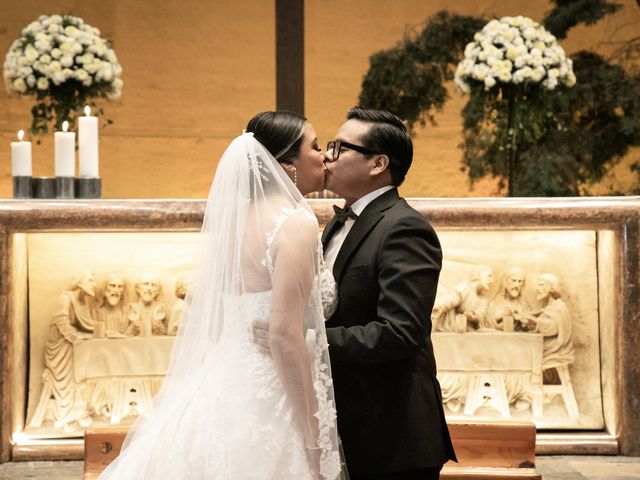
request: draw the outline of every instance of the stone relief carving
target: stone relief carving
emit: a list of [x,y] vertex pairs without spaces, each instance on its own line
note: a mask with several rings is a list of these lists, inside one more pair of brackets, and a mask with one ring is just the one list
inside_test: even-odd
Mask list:
[[536,287],[537,299],[540,303],[540,309],[524,315],[524,322],[528,330],[539,332],[544,336],[543,368],[547,370],[571,364],[574,360],[574,351],[572,339],[572,322],[571,315],[560,293],[560,283],[558,277],[549,273],[539,275]]
[[519,323],[523,313],[527,308],[522,298],[523,289],[525,285],[525,277],[523,268],[513,266],[507,269],[503,282],[501,291],[489,304],[488,310],[485,319],[480,325],[483,328],[501,330],[507,332],[511,332],[515,330],[522,330]]
[[178,331],[180,319],[185,308],[185,299],[188,288],[190,284],[189,280],[185,278],[179,278],[175,284],[175,291],[176,300],[172,309],[169,315],[167,327],[167,334],[171,336],[176,336]]
[[138,327],[140,336],[147,337],[153,335],[165,335],[167,331],[167,310],[165,305],[157,300],[161,290],[161,286],[158,277],[151,273],[145,273],[135,285],[136,294],[138,295],[138,301],[128,306],[128,319]]
[[[451,412],[458,412],[465,403],[465,414],[474,415],[476,408],[473,399],[479,395],[478,389],[485,390],[483,398],[504,417],[510,417],[510,406],[518,410],[531,409],[534,416],[542,416],[543,395],[561,394],[568,414],[572,418],[577,418],[579,414],[568,368],[575,358],[571,336],[571,315],[565,303],[561,300],[560,283],[557,276],[547,273],[539,275],[535,289],[537,308],[530,308],[522,299],[525,282],[525,273],[522,268],[513,266],[507,269],[500,292],[488,303],[482,294],[491,287],[493,272],[489,267],[467,282],[463,282],[456,286],[453,291],[437,301],[432,316],[434,332],[442,331],[460,333],[470,331],[533,332],[542,334],[544,341],[540,359],[544,382],[540,385],[534,371],[527,373],[503,373],[501,368],[482,367],[464,374],[440,373],[440,379],[444,404]],[[483,382],[477,381],[481,374],[484,378]]]
[[[531,420],[540,428],[576,429],[597,429],[603,427],[601,383],[609,380],[600,376],[599,336],[601,329],[608,329],[613,318],[600,318],[599,302],[607,302],[598,286],[598,262],[595,232],[581,231],[474,231],[472,236],[453,231],[439,232],[444,254],[444,262],[432,318],[432,337],[447,418],[461,420],[476,418]],[[491,270],[495,282],[480,282],[480,273]]]
[[537,299],[539,303],[539,309],[524,316],[524,323],[528,330],[541,333],[544,339],[542,360],[544,381],[543,390],[549,396],[561,394],[568,414],[571,418],[579,418],[579,412],[568,367],[574,362],[575,354],[572,338],[572,319],[571,314],[560,292],[560,283],[558,277],[549,273],[539,275],[536,287]]
[[485,324],[488,304],[487,294],[494,282],[493,270],[489,267],[479,268],[478,272],[470,280],[462,282],[444,296],[436,300],[431,317],[434,332],[451,332],[462,333],[471,329],[477,329],[481,324]]
[[95,338],[117,338],[131,336],[138,334],[139,330],[137,326],[129,320],[127,313],[126,306],[127,298],[126,293],[127,283],[124,277],[121,273],[109,273],[106,278],[103,286],[99,305],[96,312]]
[[[570,231],[456,232],[438,232],[446,255],[433,314],[433,343],[448,417],[458,419],[481,418],[508,418],[533,420],[540,428],[595,429],[603,426],[598,343],[598,295],[594,232]],[[59,437],[80,435],[84,425],[128,424],[148,408],[165,374],[186,297],[185,276],[191,269],[198,233],[141,233],[28,234],[29,273],[30,371],[26,434]],[[94,274],[71,281],[68,270],[90,269]]]
[[[446,332],[464,335],[468,332],[522,332],[526,335],[538,334],[542,336],[542,343],[538,348],[538,365],[525,372],[515,371],[505,372],[509,365],[487,365],[493,361],[485,362],[490,355],[480,354],[464,372],[440,371],[438,376],[441,384],[444,404],[450,412],[458,413],[464,404],[464,415],[473,415],[479,407],[487,406],[496,410],[502,417],[511,418],[511,408],[522,411],[530,409],[534,417],[543,416],[543,405],[556,395],[561,396],[567,416],[571,418],[579,418],[579,412],[568,366],[573,363],[575,356],[572,338],[572,317],[560,291],[560,282],[557,276],[551,273],[538,274],[534,291],[536,304],[533,308],[523,299],[526,285],[524,268],[511,265],[505,272],[500,290],[490,301],[486,296],[493,283],[493,270],[489,267],[479,267],[471,279],[461,282],[450,291],[442,288],[437,298],[431,316],[434,334],[437,340],[437,332]],[[438,362],[450,363],[450,359],[438,357]]]
[[[129,349],[135,347],[138,352],[133,354],[119,351],[117,347],[125,346],[119,340],[134,337],[145,338],[176,335],[185,303],[188,281],[180,277],[175,283],[176,300],[168,316],[166,305],[157,299],[163,287],[156,274],[143,273],[134,287],[139,300],[128,304],[126,290],[129,283],[123,274],[115,272],[106,275],[96,303],[96,283],[92,272],[86,272],[78,276],[69,289],[60,295],[60,309],[54,314],[45,352],[43,380],[43,389],[36,410],[29,423],[29,428],[37,428],[50,421],[55,428],[70,433],[91,425],[95,415],[110,419],[110,423],[118,423],[124,418],[138,415],[151,406],[152,399],[159,389],[173,343],[162,345],[158,348],[148,343],[128,345]],[[93,364],[83,366],[73,364],[77,360]],[[110,362],[122,364],[120,366],[100,364]],[[138,362],[147,363],[141,367]],[[96,345],[95,340],[103,340]]]
[[36,411],[29,425],[36,427],[42,425],[51,399],[53,404],[52,420],[55,427],[69,432],[81,427],[89,426],[92,422],[87,414],[86,403],[81,386],[75,380],[73,374],[73,348],[74,344],[93,337],[94,321],[92,310],[93,299],[95,295],[95,280],[92,272],[84,272],[75,279],[68,289],[59,296],[59,308],[53,315],[47,339],[44,360],[45,368],[42,375],[43,385],[42,394]]

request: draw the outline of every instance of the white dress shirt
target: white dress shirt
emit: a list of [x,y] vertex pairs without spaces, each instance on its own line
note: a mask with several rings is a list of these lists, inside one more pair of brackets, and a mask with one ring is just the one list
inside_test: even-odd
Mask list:
[[[326,268],[333,272],[335,261],[344,241],[355,222],[353,218],[348,218],[343,226],[333,234],[324,253]],[[378,197],[396,187],[392,185],[387,185],[371,192],[360,198],[351,205],[351,209],[358,217],[363,212],[366,206]]]

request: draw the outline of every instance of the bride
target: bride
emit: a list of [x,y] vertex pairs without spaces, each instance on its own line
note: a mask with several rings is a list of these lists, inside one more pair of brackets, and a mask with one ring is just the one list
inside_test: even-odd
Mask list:
[[[100,475],[99,479],[233,479],[333,479],[345,477],[338,451],[335,407],[323,313],[335,308],[335,282],[323,265],[317,220],[302,195],[324,188],[324,159],[313,128],[304,118],[289,112],[262,112],[250,120],[245,133],[233,140],[220,160],[206,206],[195,271],[195,286],[187,295],[188,307],[183,315],[167,375],[151,411],[141,416],[128,434],[119,457]],[[250,323],[257,319],[270,321],[270,355],[260,351],[250,339]]]

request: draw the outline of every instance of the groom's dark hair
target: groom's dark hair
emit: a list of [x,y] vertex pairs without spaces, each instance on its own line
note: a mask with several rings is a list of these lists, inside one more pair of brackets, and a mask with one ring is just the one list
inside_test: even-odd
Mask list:
[[387,155],[389,159],[389,168],[393,186],[398,186],[403,182],[412,162],[413,152],[412,141],[402,120],[397,116],[387,111],[372,109],[366,109],[356,105],[347,114],[347,120],[353,119],[372,124],[370,130],[361,140],[366,147]]
[[255,115],[247,124],[246,131],[254,133],[254,138],[260,142],[274,157],[279,163],[290,164],[293,158],[298,155],[304,136],[304,130],[307,124],[307,119],[299,114],[287,111],[265,111]]

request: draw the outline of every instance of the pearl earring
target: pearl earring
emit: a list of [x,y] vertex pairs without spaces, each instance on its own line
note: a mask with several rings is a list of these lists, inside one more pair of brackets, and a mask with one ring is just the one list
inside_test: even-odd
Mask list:
[[297,185],[297,170],[295,166],[293,166],[293,171],[294,179],[293,177],[294,185],[298,186]]

